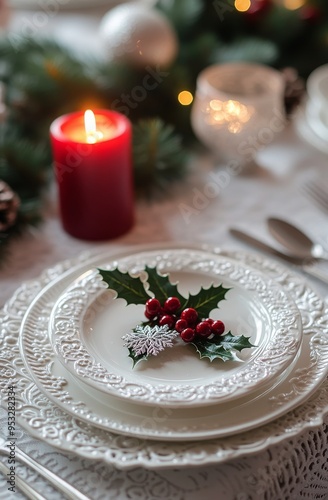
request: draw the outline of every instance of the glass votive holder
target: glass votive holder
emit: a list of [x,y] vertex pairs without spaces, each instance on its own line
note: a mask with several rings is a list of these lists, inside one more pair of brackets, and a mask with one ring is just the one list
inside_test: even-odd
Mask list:
[[257,153],[274,140],[275,136],[284,129],[286,120],[283,103],[284,83],[283,78],[280,72],[269,67],[250,63],[229,63],[221,65],[217,64],[209,67],[202,71],[197,80],[197,89],[191,117],[193,130],[201,142],[211,150],[220,161],[225,164],[232,161],[242,167],[253,162]]

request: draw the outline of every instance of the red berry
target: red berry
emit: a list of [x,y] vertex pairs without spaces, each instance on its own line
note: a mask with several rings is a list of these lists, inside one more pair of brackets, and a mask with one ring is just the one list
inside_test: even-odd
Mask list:
[[173,328],[175,323],[175,319],[173,316],[169,315],[165,314],[167,315],[164,315],[160,318],[159,323],[162,326],[167,325],[170,327],[168,328]]
[[161,307],[161,305],[157,298],[150,298],[146,303],[146,313],[147,311],[148,315],[152,315],[153,317],[157,315]]
[[207,318],[202,321],[206,321],[208,323],[209,323],[210,326],[213,324],[214,320],[210,318]]
[[196,333],[194,329],[190,328],[185,328],[180,334],[181,338],[186,342],[191,342],[194,340]]
[[197,322],[198,318],[198,314],[196,310],[193,308],[188,308],[184,310],[183,310],[181,314],[181,319],[182,319],[186,320],[189,326],[192,325],[193,325]]
[[154,315],[155,314],[150,314],[146,309],[144,313],[145,315],[145,317],[149,320],[154,320],[156,318],[156,314]]
[[224,332],[225,328],[225,326],[223,322],[219,320],[216,321],[215,320],[211,326],[211,331],[216,335],[220,335]]
[[160,308],[158,312],[158,317],[160,318],[168,313],[163,309],[165,308],[161,307]]
[[178,319],[176,322],[175,327],[176,331],[180,333],[189,326],[186,320],[182,319]]
[[211,325],[206,321],[202,321],[196,325],[196,333],[202,337],[206,338],[210,336],[212,333],[211,329]]
[[165,301],[164,306],[164,310],[170,313],[173,313],[177,311],[181,306],[180,300],[176,297],[170,297]]

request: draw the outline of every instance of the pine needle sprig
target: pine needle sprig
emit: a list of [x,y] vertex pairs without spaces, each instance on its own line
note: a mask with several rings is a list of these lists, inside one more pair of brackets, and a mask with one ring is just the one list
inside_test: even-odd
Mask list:
[[137,189],[144,194],[150,196],[153,189],[156,191],[162,191],[169,186],[172,182],[182,178],[186,171],[186,165],[187,155],[182,146],[182,140],[175,132],[173,126],[165,124],[161,119],[157,118],[156,119],[142,120],[138,122],[134,128],[133,148],[135,180]]

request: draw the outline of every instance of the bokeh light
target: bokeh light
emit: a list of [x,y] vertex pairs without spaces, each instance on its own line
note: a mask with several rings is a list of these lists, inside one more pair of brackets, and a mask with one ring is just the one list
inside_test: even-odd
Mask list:
[[300,8],[305,5],[306,1],[307,0],[284,0],[283,3],[284,7],[289,10],[295,10]]
[[251,1],[249,0],[235,0],[234,7],[235,5],[236,10],[240,12],[244,12],[248,11],[251,5]]
[[178,100],[180,104],[186,106],[190,105],[193,101],[193,96],[191,92],[184,90],[185,91],[181,91],[178,96]]

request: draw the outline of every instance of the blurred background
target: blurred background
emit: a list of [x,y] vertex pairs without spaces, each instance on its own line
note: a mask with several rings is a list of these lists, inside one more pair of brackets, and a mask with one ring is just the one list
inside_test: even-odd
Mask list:
[[280,71],[284,82],[284,103],[287,116],[291,117],[304,97],[306,80],[314,69],[328,62],[328,4],[323,0],[141,0],[128,3],[108,0],[29,0],[0,0],[0,21],[1,27],[0,50],[1,113],[0,177],[21,199],[17,217],[1,240],[0,251],[4,250],[9,236],[40,220],[43,202],[42,193],[51,180],[51,156],[49,142],[49,125],[57,117],[68,112],[90,108],[112,109],[127,115],[134,125],[134,173],[137,192],[148,197],[169,188],[174,181],[182,178],[186,172],[186,149],[199,146],[191,127],[190,117],[199,73],[212,64],[246,61],[271,66]]

